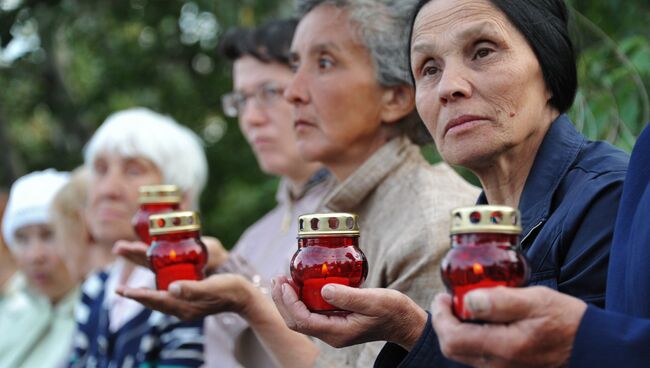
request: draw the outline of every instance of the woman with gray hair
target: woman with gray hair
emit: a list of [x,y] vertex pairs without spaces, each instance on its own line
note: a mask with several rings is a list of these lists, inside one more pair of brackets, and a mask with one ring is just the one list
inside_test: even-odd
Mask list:
[[[294,128],[299,152],[305,160],[322,163],[336,178],[337,186],[325,199],[319,211],[353,212],[358,214],[362,231],[361,246],[369,261],[369,272],[365,286],[389,288],[410,296],[409,302],[420,307],[429,305],[433,291],[443,288],[436,266],[447,247],[449,213],[452,208],[473,203],[479,191],[467,183],[446,164],[430,165],[423,157],[414,141],[421,142],[426,136],[414,110],[414,91],[408,74],[406,54],[402,47],[411,3],[406,1],[358,1],[298,1],[298,9],[302,17],[293,39],[290,59],[295,73],[285,91],[285,97],[294,107]],[[344,317],[328,317],[311,314],[297,297],[287,279],[281,277],[274,283],[273,292],[277,308],[260,292],[235,292],[227,286],[229,277],[234,284],[236,275],[222,275],[221,285],[204,283],[201,289],[188,282],[180,283],[173,297],[152,291],[149,298],[135,297],[134,290],[126,293],[151,307],[189,319],[225,310],[235,311],[246,320],[280,367],[331,366],[370,366],[381,348],[380,344],[367,344],[337,350],[320,341],[312,341],[290,330],[282,317],[288,318],[286,305],[300,306],[303,313],[314,317],[319,323],[337,326],[346,318],[364,324],[369,320],[366,315],[354,313]],[[209,292],[216,296],[211,300],[199,299],[196,295]],[[217,295],[238,293],[226,303]],[[295,324],[287,318],[288,326],[295,328]],[[426,322],[426,313],[422,313],[422,323]]]
[[[338,186],[324,201],[323,211],[352,212],[359,214],[361,232],[360,245],[368,260],[369,272],[364,287],[393,289],[409,296],[413,305],[428,306],[434,290],[443,290],[437,266],[448,245],[449,212],[455,207],[472,204],[479,192],[444,163],[431,166],[422,156],[415,142],[420,143],[424,127],[419,120],[415,120],[414,91],[408,72],[406,51],[403,46],[408,18],[413,5],[412,1],[328,0],[299,0],[297,6],[302,17],[292,43],[291,58],[295,74],[291,84],[286,88],[285,97],[295,106],[294,123],[299,150],[306,160],[322,162],[338,180]],[[274,301],[289,327],[308,333],[321,330],[317,326],[327,325],[333,331],[350,320],[362,325],[372,318],[362,313],[353,313],[343,317],[312,314],[298,298],[294,289],[286,278],[279,277],[273,288]],[[315,366],[371,366],[381,348],[376,342],[337,349],[316,339],[319,352]],[[346,341],[334,346],[350,345],[362,341]],[[310,321],[311,326],[304,326],[302,321]],[[326,336],[314,335],[329,342]],[[425,322],[425,313],[419,316]]]

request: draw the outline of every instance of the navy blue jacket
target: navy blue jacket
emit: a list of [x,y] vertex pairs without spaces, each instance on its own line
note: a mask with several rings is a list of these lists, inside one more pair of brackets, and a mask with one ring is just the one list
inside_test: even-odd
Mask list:
[[[629,158],[627,154],[607,143],[589,141],[576,130],[567,115],[561,115],[551,125],[540,147],[524,187],[519,203],[523,228],[521,245],[531,267],[531,277],[529,285],[542,285],[577,297],[596,306],[604,307],[608,260],[615,220]],[[396,345],[390,343],[385,346],[375,363],[375,367],[402,366],[407,367],[434,366],[447,367],[462,366],[444,358],[439,348],[437,338],[430,323],[427,323],[418,342],[412,351],[406,355],[406,351]],[[479,197],[478,204],[485,204],[486,200],[484,193]]]
[[637,141],[632,156],[620,206],[611,252],[607,287],[606,310],[589,306],[579,326],[570,363],[570,367],[650,367],[650,227],[647,220],[650,215],[650,128],[646,128]]

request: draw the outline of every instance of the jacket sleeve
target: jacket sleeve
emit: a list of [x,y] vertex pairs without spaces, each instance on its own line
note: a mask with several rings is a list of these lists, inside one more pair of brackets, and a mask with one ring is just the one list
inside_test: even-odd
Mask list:
[[631,368],[642,367],[647,367],[650,360],[650,319],[642,319],[600,309],[589,305],[578,329],[569,366],[574,368],[623,367]]
[[622,192],[624,172],[611,172],[593,178],[585,182],[581,188],[575,188],[578,195],[574,200],[560,233],[562,246],[559,251],[557,264],[561,266],[557,289],[561,292],[578,297],[588,303],[604,308],[605,292],[610,246],[611,246],[618,206]]
[[465,365],[454,362],[444,357],[440,349],[436,334],[432,326],[431,313],[427,312],[428,316],[427,322],[416,344],[410,352],[393,343],[387,343],[381,351],[374,365],[375,368],[391,368],[395,367],[404,368],[423,368],[432,367],[457,368],[466,367]]

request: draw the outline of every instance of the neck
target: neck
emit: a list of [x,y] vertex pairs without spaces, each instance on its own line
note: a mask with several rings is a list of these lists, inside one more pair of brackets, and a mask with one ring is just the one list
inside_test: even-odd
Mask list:
[[295,196],[299,195],[301,193],[302,189],[313,175],[323,166],[319,163],[305,163],[302,165],[298,165],[296,169],[282,177],[287,180],[291,194]]
[[522,193],[526,182],[538,151],[545,136],[553,120],[551,119],[548,124],[535,131],[523,142],[498,155],[497,157],[491,160],[485,160],[489,164],[470,169],[478,176],[484,189],[488,203],[492,205],[506,205],[514,208],[518,208]]
[[347,147],[343,153],[327,161],[324,160],[323,163],[336,178],[338,182],[342,182],[350,176],[378,150],[391,139],[391,135],[385,130],[380,130],[378,134],[364,142],[355,142]]

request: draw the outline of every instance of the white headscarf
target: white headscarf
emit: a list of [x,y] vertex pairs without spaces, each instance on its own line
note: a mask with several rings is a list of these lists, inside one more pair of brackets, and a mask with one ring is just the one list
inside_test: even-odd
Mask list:
[[15,243],[15,234],[18,229],[25,226],[50,223],[49,208],[53,199],[62,186],[68,182],[69,178],[69,173],[65,172],[59,172],[53,169],[47,169],[49,170],[33,172],[22,177],[15,181],[11,188],[7,205],[5,211],[2,226],[2,230],[3,236],[10,250],[14,251]]

